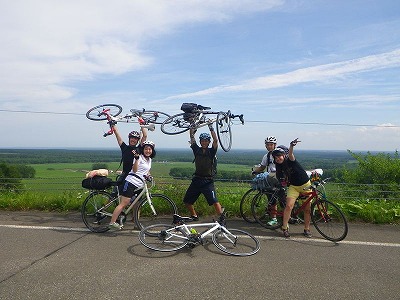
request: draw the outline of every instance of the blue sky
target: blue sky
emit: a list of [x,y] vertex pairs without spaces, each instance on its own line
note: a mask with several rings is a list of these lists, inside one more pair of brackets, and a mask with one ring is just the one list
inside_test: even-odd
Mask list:
[[[89,121],[85,116],[86,110],[98,104],[113,103],[121,105],[127,114],[131,108],[163,111],[170,114],[178,113],[182,102],[193,102],[219,110],[245,114],[245,125],[233,124],[233,149],[263,149],[265,136],[276,135],[279,144],[287,144],[294,138],[301,139],[298,149],[393,151],[400,148],[400,1],[312,1],[256,0],[204,1],[62,0],[20,0],[10,1],[0,0],[0,37],[3,45],[0,49],[0,110],[6,134],[0,141],[0,148],[117,147],[114,137],[103,138],[102,133],[108,129],[105,123]],[[179,148],[188,146],[188,134],[166,136],[158,128],[148,136],[161,148]],[[134,124],[119,124],[120,131],[124,136],[138,127]]]

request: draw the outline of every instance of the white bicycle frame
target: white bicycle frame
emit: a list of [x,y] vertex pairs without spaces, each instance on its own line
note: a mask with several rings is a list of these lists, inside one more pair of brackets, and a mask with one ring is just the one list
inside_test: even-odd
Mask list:
[[174,234],[173,231],[180,230],[186,234],[188,235],[193,234],[191,230],[191,229],[201,227],[211,227],[199,235],[200,241],[201,241],[207,236],[217,230],[221,230],[225,235],[225,236],[232,244],[236,244],[237,237],[233,234],[225,227],[216,221],[212,223],[201,223],[193,224],[187,225],[189,224],[183,224],[175,226],[169,229],[165,230],[168,234],[169,235],[165,238],[165,242],[172,238],[177,238],[186,240],[190,240],[187,236],[183,236],[178,234]]
[[[135,174],[132,175],[140,179],[143,183],[143,188],[139,188],[136,190],[142,189],[142,191],[138,194],[134,200],[124,212],[126,216],[132,209],[133,209],[134,205],[138,203],[139,199],[145,194],[146,196],[147,202],[150,207],[153,214],[155,217],[158,213],[156,212],[150,196],[149,189],[146,183],[142,178]],[[115,187],[117,191],[118,204],[120,204],[121,200],[118,187]],[[110,213],[104,212],[104,215],[112,216],[112,213]],[[152,179],[151,183],[151,187],[155,186],[154,185],[154,181]],[[109,204],[110,205],[113,201],[106,205],[106,208]],[[121,216],[120,219],[124,218],[125,217]]]
[[133,114],[129,115],[128,114],[124,116],[117,115],[119,116],[111,116],[110,114],[110,119],[115,122],[120,123],[139,123],[139,126],[143,128],[147,128],[151,131],[154,131],[155,129],[155,124],[151,123],[141,125],[139,121],[140,116],[138,115]]

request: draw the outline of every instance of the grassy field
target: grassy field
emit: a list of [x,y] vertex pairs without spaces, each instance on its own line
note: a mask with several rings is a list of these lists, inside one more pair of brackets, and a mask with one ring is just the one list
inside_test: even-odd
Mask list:
[[[81,188],[81,182],[87,172],[92,169],[92,163],[54,163],[49,164],[35,164],[31,165],[36,171],[35,179],[23,179],[24,192],[3,194],[0,200],[0,209],[19,210],[37,209],[42,210],[75,211],[79,211],[83,201],[88,194],[88,190]],[[327,189],[328,198],[339,204],[349,219],[378,223],[399,223],[400,217],[400,201],[376,201],[362,200],[354,201],[342,200],[335,196],[332,186],[328,184]],[[194,168],[193,163],[189,162],[155,162],[152,167],[152,173],[156,182],[153,192],[163,193],[175,201],[180,212],[187,213],[182,203],[183,196],[190,182],[189,180],[172,179],[169,175],[169,170],[174,167]],[[223,204],[230,217],[239,216],[239,204],[242,196],[250,187],[249,182],[243,182],[217,181],[215,185],[219,201]],[[196,203],[196,208],[200,214],[214,214],[213,208],[208,206],[202,195]],[[252,166],[218,163],[218,170],[231,170],[249,171]],[[120,166],[118,162],[107,163],[109,169],[115,170]],[[112,173],[109,178],[115,178]],[[249,172],[249,181],[251,176]]]

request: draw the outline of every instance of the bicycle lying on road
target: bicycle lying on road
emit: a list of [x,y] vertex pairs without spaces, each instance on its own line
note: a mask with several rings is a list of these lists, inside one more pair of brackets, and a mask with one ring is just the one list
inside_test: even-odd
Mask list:
[[104,105],[99,105],[92,108],[86,113],[86,117],[91,120],[96,121],[102,121],[106,120],[110,126],[110,130],[108,132],[104,133],[104,137],[108,136],[113,134],[113,127],[110,125],[121,122],[128,123],[132,123],[137,122],[143,127],[149,128],[149,130],[154,130],[154,124],[162,124],[166,119],[170,117],[169,115],[160,111],[131,109],[130,114],[120,115],[122,111],[122,106],[115,104],[102,104]]
[[243,114],[239,115],[234,115],[228,110],[227,112],[219,111],[220,112],[210,111],[211,107],[206,107],[193,103],[183,103],[181,108],[184,112],[168,117],[161,125],[161,131],[166,134],[171,135],[179,134],[187,131],[190,129],[197,129],[211,124],[216,123],[216,128],[218,139],[222,149],[227,152],[231,149],[232,141],[232,137],[231,126],[233,122],[233,119],[238,118],[242,125],[244,123]]
[[[249,256],[257,253],[260,248],[260,244],[257,238],[245,231],[237,229],[228,229],[216,221],[211,223],[200,223],[187,225],[186,222],[191,222],[194,220],[189,217],[183,217],[175,214],[173,217],[173,225],[159,224],[151,225],[141,230],[139,234],[139,241],[146,247],[156,251],[167,252],[176,251],[186,247],[193,248],[197,245],[201,245],[205,244],[207,236],[211,235],[213,244],[220,250],[225,253],[236,256]],[[208,228],[203,232],[199,234],[196,228]]]
[[[149,177],[145,180],[151,185],[149,188],[143,179],[135,174],[132,175],[143,181],[143,187],[137,189],[137,194],[132,199],[128,207],[124,209],[117,219],[117,223],[121,225],[125,224],[128,214],[133,211],[135,225],[140,229],[156,223],[169,221],[173,215],[177,213],[177,208],[174,202],[169,198],[162,194],[153,194],[149,191],[154,185],[153,177]],[[109,225],[113,211],[120,202],[118,185],[122,184],[117,181],[111,182],[109,187],[113,187],[112,192],[105,190],[90,190],[90,193],[84,201],[81,210],[81,215],[84,223],[89,230],[93,232],[105,232],[109,230]]]
[[[326,199],[325,185],[329,178],[322,180],[319,172],[313,172],[311,175],[311,186],[301,194],[297,200],[298,206],[293,208],[291,218],[297,218],[302,213],[307,205],[311,202],[311,221],[318,232],[326,239],[335,242],[341,241],[347,236],[348,230],[348,224],[346,218],[340,208],[332,202]],[[272,195],[260,190],[253,198],[251,209],[255,220],[264,227],[270,229],[277,229],[282,226],[283,212],[286,204],[281,202],[281,188],[276,188],[272,190]],[[273,217],[276,217],[277,221],[274,225],[270,225]]]

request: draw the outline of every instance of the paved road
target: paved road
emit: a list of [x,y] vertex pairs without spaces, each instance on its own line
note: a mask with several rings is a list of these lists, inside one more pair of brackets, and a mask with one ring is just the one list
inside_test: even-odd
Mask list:
[[250,231],[261,239],[261,249],[256,255],[249,257],[233,257],[222,254],[212,244],[174,253],[161,253],[148,250],[140,244],[131,224],[124,231],[115,233],[95,234],[87,232],[77,213],[63,214],[36,212],[0,212],[0,299],[150,299],[154,300],[185,299],[330,299],[400,299],[400,227],[357,224],[351,224],[349,234],[345,241],[338,244],[327,242],[317,235],[312,239],[303,239],[300,234],[303,229],[299,226],[291,226],[292,239],[288,240],[281,238],[280,232],[268,231],[240,220],[229,220],[228,225]]

